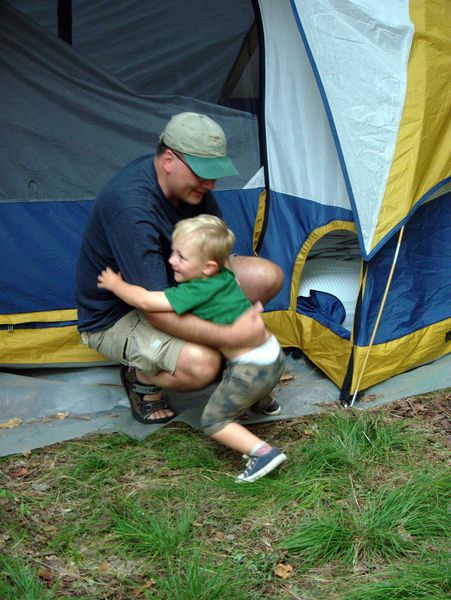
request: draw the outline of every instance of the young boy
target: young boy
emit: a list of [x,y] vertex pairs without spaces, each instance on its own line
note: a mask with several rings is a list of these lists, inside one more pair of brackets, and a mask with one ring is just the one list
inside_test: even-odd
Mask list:
[[[203,319],[222,324],[230,324],[251,306],[238,284],[233,273],[226,266],[236,237],[219,218],[208,214],[178,221],[172,236],[172,253],[169,260],[177,286],[162,291],[148,291],[141,287],[128,284],[108,267],[98,276],[98,286],[111,291],[127,303],[144,312],[161,311],[174,311],[180,315],[189,312]],[[286,459],[286,455],[257,437],[236,421],[247,408],[273,416],[280,412],[280,407],[271,394],[284,371],[285,365],[284,355],[275,337],[268,332],[266,340],[261,346],[254,348],[220,348],[221,353],[228,359],[226,370],[221,381],[210,398],[202,414],[201,423],[203,432],[214,440],[243,454],[248,460],[245,470],[236,479],[241,482],[252,482],[273,470]]]

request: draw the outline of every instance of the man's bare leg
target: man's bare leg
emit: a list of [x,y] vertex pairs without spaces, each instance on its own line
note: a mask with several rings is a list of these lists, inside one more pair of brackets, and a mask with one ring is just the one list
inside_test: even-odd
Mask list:
[[[163,371],[151,378],[141,371],[137,370],[136,374],[141,383],[151,383],[165,389],[173,389],[179,391],[187,391],[201,389],[213,382],[218,374],[221,363],[221,357],[218,351],[211,348],[188,342],[183,348],[178,361],[176,370],[173,374]],[[283,270],[271,261],[259,257],[243,256],[235,256],[233,260],[233,267],[238,281],[245,294],[253,304],[259,301],[265,304],[279,292],[283,284]],[[163,409],[152,414],[150,420],[175,415],[171,409]],[[146,395],[145,400],[160,400],[161,392],[155,395]]]
[[[221,356],[219,352],[211,348],[191,343],[186,343],[183,347],[178,359],[176,369],[174,373],[170,373],[166,371],[162,371],[155,376],[149,377],[143,372],[137,369],[136,375],[140,382],[153,384],[165,389],[171,389],[179,391],[188,391],[202,389],[206,387],[216,379],[221,365]],[[158,410],[154,412],[149,419],[150,422],[155,419],[174,416],[176,414],[170,408]],[[162,392],[152,395],[146,395],[143,400],[152,401],[156,401],[161,399]]]
[[278,293],[282,287],[284,275],[282,269],[274,263],[264,258],[249,256],[235,256],[233,259],[233,268],[237,280],[245,294],[252,303],[259,301],[264,305]]

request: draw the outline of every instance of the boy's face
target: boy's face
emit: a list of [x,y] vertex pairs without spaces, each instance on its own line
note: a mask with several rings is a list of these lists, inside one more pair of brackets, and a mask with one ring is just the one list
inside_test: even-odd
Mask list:
[[180,283],[188,281],[192,279],[204,278],[213,274],[212,269],[212,264],[216,265],[216,271],[218,266],[214,262],[205,260],[201,255],[196,240],[184,237],[177,237],[172,244],[172,251],[169,262],[174,272],[174,277],[176,282]]

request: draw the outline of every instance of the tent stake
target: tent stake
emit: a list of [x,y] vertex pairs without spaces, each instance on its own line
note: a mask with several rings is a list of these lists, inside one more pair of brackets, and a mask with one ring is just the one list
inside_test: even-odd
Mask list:
[[355,391],[349,406],[352,408],[356,399],[366,366],[369,356],[378,328],[392,279],[397,260],[405,226],[404,224],[400,230],[397,245],[389,275],[383,297],[374,328],[367,351],[359,376]]

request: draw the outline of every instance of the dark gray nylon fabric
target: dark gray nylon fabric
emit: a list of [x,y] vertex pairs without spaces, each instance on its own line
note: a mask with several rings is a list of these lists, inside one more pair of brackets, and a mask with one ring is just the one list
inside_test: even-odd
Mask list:
[[[259,168],[257,121],[255,116],[202,101],[189,95],[189,90],[172,95],[173,87],[163,85],[164,93],[150,89],[152,96],[139,93],[118,77],[95,64],[75,49],[29,19],[5,2],[0,2],[0,144],[2,156],[0,163],[0,200],[88,199],[93,197],[118,169],[137,157],[154,151],[159,135],[170,116],[184,110],[206,113],[222,125],[229,140],[229,153],[241,175],[219,181],[218,189],[240,188]],[[191,54],[192,69],[204,60]],[[182,49],[174,47],[172,53],[173,58]],[[157,53],[149,62],[159,62]],[[165,58],[169,69],[170,56]],[[222,77],[227,76],[226,65]]]

